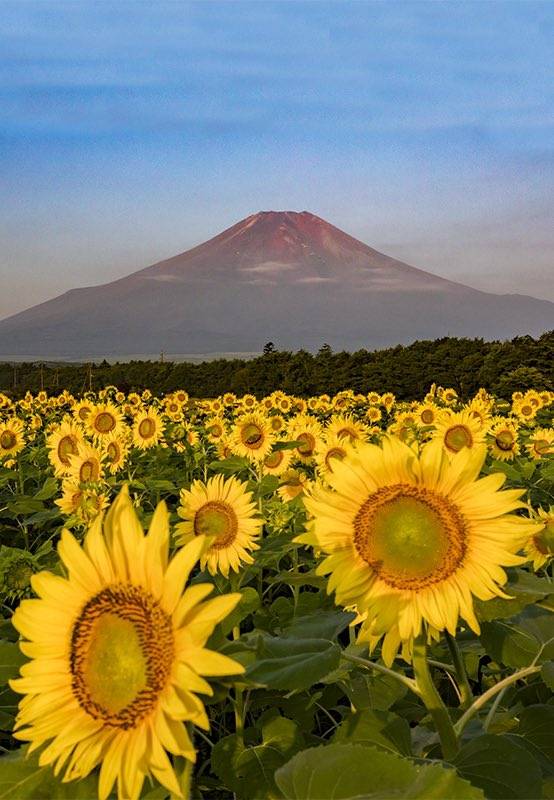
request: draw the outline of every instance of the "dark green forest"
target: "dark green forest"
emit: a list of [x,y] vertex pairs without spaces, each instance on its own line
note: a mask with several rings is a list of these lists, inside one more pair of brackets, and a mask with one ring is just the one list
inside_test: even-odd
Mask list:
[[431,341],[417,341],[408,346],[398,346],[376,351],[335,352],[326,344],[315,354],[305,351],[278,351],[269,341],[262,356],[249,360],[221,359],[199,363],[185,363],[142,361],[109,364],[105,361],[97,364],[0,363],[0,390],[18,398],[29,390],[36,394],[41,388],[52,394],[66,389],[77,396],[89,389],[97,390],[112,384],[127,392],[148,389],[157,394],[184,388],[192,397],[213,397],[228,391],[238,394],[251,393],[261,397],[277,389],[302,397],[324,393],[333,394],[348,387],[360,393],[392,391],[400,400],[421,397],[433,382],[455,388],[464,399],[471,396],[482,386],[499,396],[508,399],[513,391],[532,388],[554,390],[554,330],[536,338],[525,336],[502,342],[477,339],[447,337]]

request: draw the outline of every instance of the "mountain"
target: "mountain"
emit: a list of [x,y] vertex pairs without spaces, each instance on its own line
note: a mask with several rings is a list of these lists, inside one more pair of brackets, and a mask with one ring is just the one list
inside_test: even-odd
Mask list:
[[426,272],[384,255],[309,212],[257,212],[195,248],[107,284],[71,290],[61,296],[0,321],[0,354],[82,358],[91,355],[122,356],[141,353],[198,353],[259,351],[269,339],[282,349],[317,348],[324,342],[341,349],[375,348],[420,339],[454,335],[498,339],[523,334],[537,335],[554,327],[554,303],[521,295],[497,295],[480,291]]

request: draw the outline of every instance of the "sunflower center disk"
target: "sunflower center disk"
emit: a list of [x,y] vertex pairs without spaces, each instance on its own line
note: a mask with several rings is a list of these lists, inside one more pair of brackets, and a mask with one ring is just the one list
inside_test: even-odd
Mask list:
[[311,456],[315,450],[316,442],[315,438],[311,433],[303,432],[297,436],[297,440],[303,443],[296,448],[300,454],[304,456]]
[[0,437],[0,445],[2,448],[7,450],[12,448],[16,443],[16,436],[10,431],[4,431]]
[[67,466],[70,463],[69,458],[70,455],[74,455],[78,452],[74,441],[71,436],[64,436],[60,441],[58,445],[58,456],[61,462]]
[[98,477],[98,472],[97,465],[93,460],[84,461],[80,468],[79,477],[82,482],[86,482],[94,480]]
[[502,431],[498,433],[495,439],[497,447],[501,450],[506,451],[511,451],[514,441],[512,434],[508,431]]
[[142,421],[139,426],[139,434],[144,438],[150,438],[154,435],[156,427],[154,421],[148,418]]
[[263,434],[261,430],[257,425],[253,424],[247,424],[242,431],[242,436],[244,444],[254,448],[260,445],[262,440]]
[[217,549],[222,549],[229,546],[236,538],[238,527],[237,517],[233,509],[226,503],[219,501],[212,501],[207,503],[201,508],[196,513],[194,521],[194,530],[196,535],[206,535],[211,537],[215,537],[215,540],[210,547]]
[[151,595],[139,587],[128,585],[117,585],[103,590],[86,604],[73,628],[71,644],[70,665],[73,678],[72,689],[82,708],[95,719],[101,719],[107,726],[125,729],[133,728],[154,709],[169,677],[174,653],[174,640],[171,620]]
[[106,412],[101,412],[97,417],[95,421],[95,426],[97,430],[101,433],[107,433],[111,431],[115,426],[115,420],[112,415]]
[[473,443],[473,439],[470,431],[464,425],[456,425],[447,430],[444,440],[445,446],[453,452],[457,452],[466,447],[471,447]]
[[274,468],[278,467],[281,463],[284,457],[283,451],[277,451],[270,454],[264,459],[264,464],[269,468]]
[[445,580],[461,565],[466,551],[466,530],[463,518],[455,506],[439,494],[420,487],[399,484],[381,489],[371,496],[360,509],[354,520],[354,543],[358,553],[384,582],[397,589],[416,590]]

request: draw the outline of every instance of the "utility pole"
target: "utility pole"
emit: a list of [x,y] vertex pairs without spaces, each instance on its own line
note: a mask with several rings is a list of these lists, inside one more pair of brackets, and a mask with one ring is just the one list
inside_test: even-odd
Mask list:
[[92,363],[88,363],[88,377],[89,387],[89,391],[92,391]]
[[44,366],[41,362],[40,367],[40,388],[42,392],[44,389]]
[[164,364],[164,351],[162,350],[160,354],[160,363]]

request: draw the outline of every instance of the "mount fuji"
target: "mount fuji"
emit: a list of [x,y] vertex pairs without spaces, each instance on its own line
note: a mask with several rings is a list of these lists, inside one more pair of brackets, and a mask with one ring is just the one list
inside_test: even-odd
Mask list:
[[270,339],[281,349],[316,349],[325,341],[335,349],[370,349],[449,335],[502,339],[524,334],[538,335],[554,326],[554,303],[522,295],[498,295],[477,290],[408,265],[379,252],[309,212],[266,212],[251,215],[208,241],[185,252],[107,284],[76,289],[0,321],[0,355],[83,358],[94,355],[119,356],[157,352],[176,353],[257,352]]

